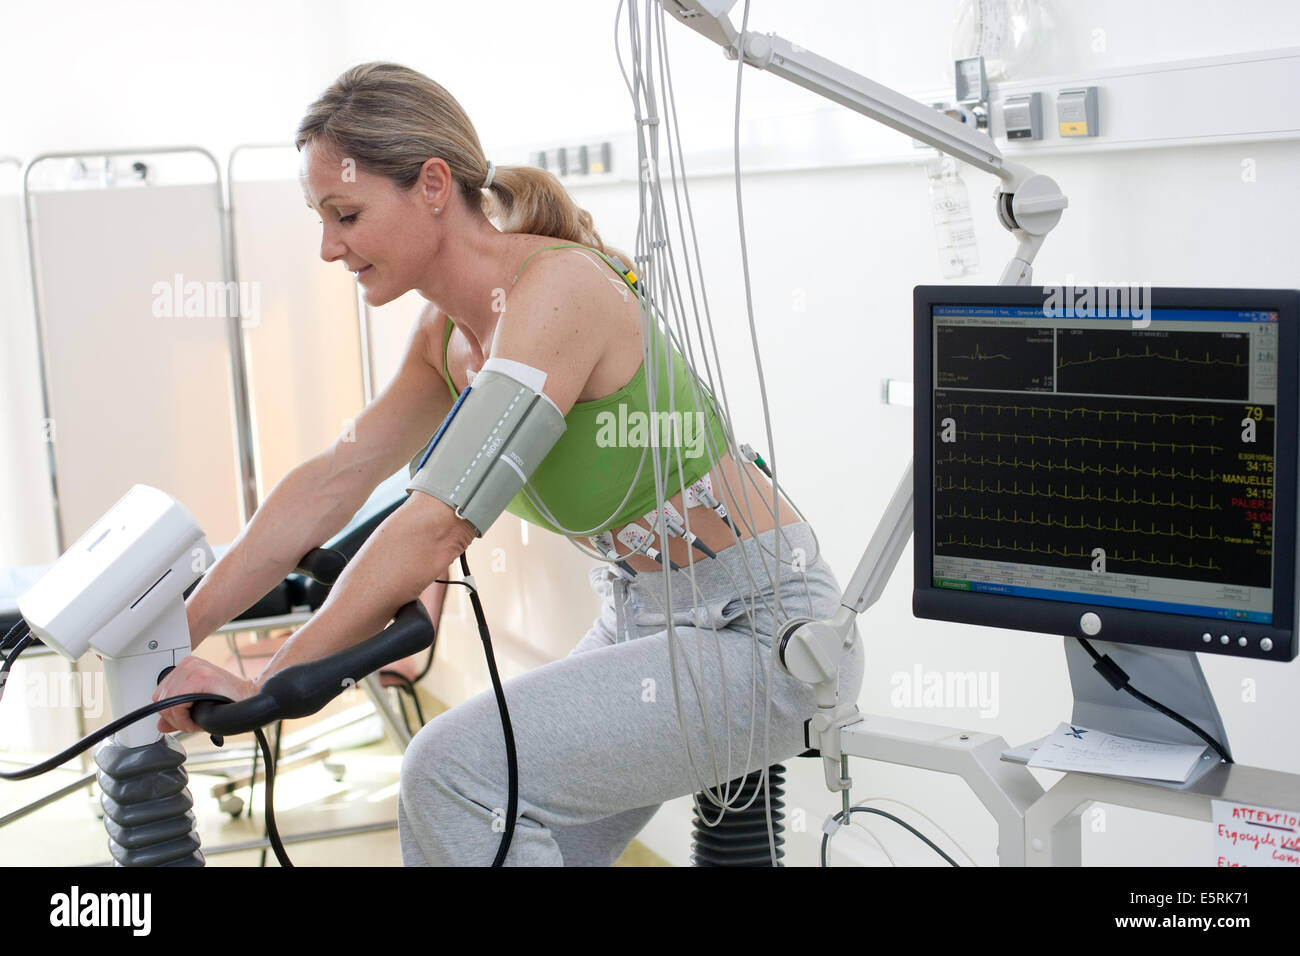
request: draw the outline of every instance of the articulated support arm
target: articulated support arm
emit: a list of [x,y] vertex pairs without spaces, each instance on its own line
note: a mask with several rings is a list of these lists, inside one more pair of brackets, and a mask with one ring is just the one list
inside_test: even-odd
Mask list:
[[995,195],[998,219],[1017,239],[1018,247],[999,284],[1030,284],[1032,277],[1032,263],[1044,237],[1056,225],[1068,201],[1054,181],[1018,164],[1006,161],[989,136],[776,35],[746,31],[742,37],[726,14],[737,0],[660,0],[666,10],[682,23],[721,46],[731,60],[743,56],[746,63],[775,74],[1000,178]]
[[809,725],[809,744],[821,752],[824,760],[827,785],[832,792],[847,789],[850,782],[841,772],[839,729],[862,719],[854,704],[842,704],[838,698],[838,676],[840,660],[851,650],[856,619],[880,597],[911,534],[913,513],[912,468],[910,463],[846,590],[838,613],[829,621],[793,620],[784,625],[779,641],[779,658],[783,667],[794,676],[814,686],[818,711]]

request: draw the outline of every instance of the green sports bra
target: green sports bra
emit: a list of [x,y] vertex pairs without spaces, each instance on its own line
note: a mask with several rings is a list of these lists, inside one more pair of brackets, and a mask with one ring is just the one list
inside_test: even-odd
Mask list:
[[[574,405],[565,417],[566,431],[506,510],[528,522],[560,534],[590,535],[631,522],[654,510],[656,502],[652,456],[659,455],[670,494],[704,476],[724,453],[729,443],[712,393],[691,374],[681,353],[670,343],[672,363],[659,362],[658,409],[650,413],[644,363],[625,386],[608,396]],[[565,248],[585,249],[601,256],[640,299],[634,276],[598,250],[575,243],[543,247],[527,258],[519,274],[536,252]],[[447,347],[454,325],[447,321],[443,354],[444,377],[454,399],[460,395],[447,370]],[[656,336],[657,354],[663,355],[663,335]],[[559,526],[533,503],[539,499]],[[669,387],[673,390],[672,415],[669,411]],[[412,470],[423,454],[423,450],[412,462]],[[693,382],[698,382],[699,404]]]

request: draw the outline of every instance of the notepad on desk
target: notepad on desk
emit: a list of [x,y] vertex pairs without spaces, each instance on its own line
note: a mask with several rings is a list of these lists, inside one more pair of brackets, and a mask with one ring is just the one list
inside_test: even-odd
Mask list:
[[1155,780],[1186,781],[1207,749],[1204,745],[1171,744],[1125,737],[1063,723],[1052,735],[1044,739],[1028,762],[1027,766],[1060,771],[1078,771],[1097,774]]

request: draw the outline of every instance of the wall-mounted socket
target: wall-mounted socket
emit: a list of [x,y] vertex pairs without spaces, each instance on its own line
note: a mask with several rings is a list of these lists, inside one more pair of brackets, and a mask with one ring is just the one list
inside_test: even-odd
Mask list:
[[611,171],[611,144],[606,142],[592,144],[557,148],[534,152],[531,156],[532,164],[549,171],[562,178],[566,177],[603,174]]

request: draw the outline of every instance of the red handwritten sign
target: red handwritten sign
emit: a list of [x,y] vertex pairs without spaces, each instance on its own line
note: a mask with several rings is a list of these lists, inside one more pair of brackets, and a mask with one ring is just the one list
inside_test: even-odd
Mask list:
[[1215,800],[1212,804],[1212,818],[1215,834],[1216,866],[1265,866],[1300,867],[1300,810],[1277,809]]

